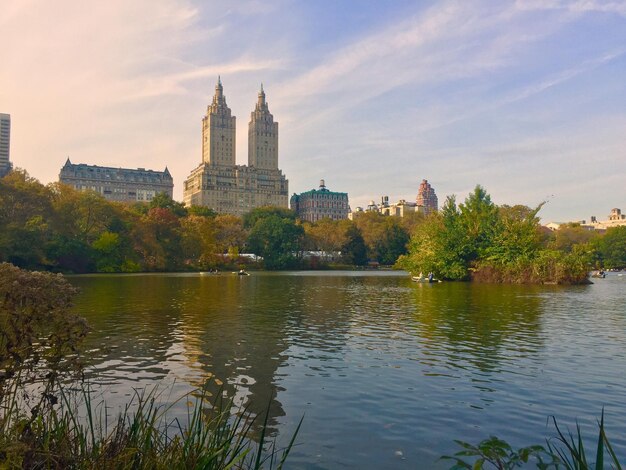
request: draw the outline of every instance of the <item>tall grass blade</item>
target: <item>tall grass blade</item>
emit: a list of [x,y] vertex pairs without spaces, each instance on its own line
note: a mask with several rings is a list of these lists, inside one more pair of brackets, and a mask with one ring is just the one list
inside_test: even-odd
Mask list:
[[597,447],[596,455],[596,459],[595,470],[604,470],[604,407],[602,408],[601,419],[599,425],[599,433]]

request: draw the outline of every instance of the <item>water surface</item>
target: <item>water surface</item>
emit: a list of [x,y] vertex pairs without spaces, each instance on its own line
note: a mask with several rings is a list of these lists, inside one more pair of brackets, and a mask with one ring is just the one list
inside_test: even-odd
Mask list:
[[[255,273],[251,276],[182,274],[77,276],[69,279],[82,289],[75,306],[94,329],[88,338],[89,364],[111,407],[121,406],[139,388],[158,384],[174,398],[195,387],[204,387],[211,393],[221,392],[259,414],[270,405],[270,424],[280,442],[286,443],[303,414],[304,422],[288,467],[317,469],[446,468],[450,466],[437,457],[455,452],[454,438],[475,442],[494,434],[517,446],[539,443],[555,432],[546,419],[553,414],[563,425],[573,426],[577,418],[586,434],[594,435],[601,410],[605,406],[608,432],[619,455],[626,459],[626,276],[611,275],[589,286],[509,286],[460,283],[415,284],[402,272],[293,272],[289,273]],[[172,413],[185,414],[183,402]]]

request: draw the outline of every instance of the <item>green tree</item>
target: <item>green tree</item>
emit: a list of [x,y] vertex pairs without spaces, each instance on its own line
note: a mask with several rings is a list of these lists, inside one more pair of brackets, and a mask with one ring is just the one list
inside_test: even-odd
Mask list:
[[289,209],[273,206],[265,206],[256,208],[247,213],[243,217],[243,224],[246,229],[253,228],[259,219],[261,219],[276,216],[282,219],[287,219],[295,221],[296,215],[294,211]]
[[118,272],[122,270],[123,257],[122,255],[120,234],[114,232],[104,231],[97,240],[92,243],[92,247],[94,251],[95,264],[98,272]]
[[361,266],[366,265],[368,261],[367,254],[367,248],[361,232],[355,224],[350,224],[346,233],[346,240],[341,249],[342,257],[345,263],[357,266]]
[[215,268],[219,262],[218,255],[218,245],[216,239],[216,225],[214,219],[207,217],[194,215],[191,215],[181,220],[181,244],[185,264],[203,269]]
[[178,217],[185,217],[188,213],[188,211],[183,203],[175,201],[165,192],[160,192],[155,195],[148,205],[149,209],[159,208],[164,209],[168,209],[172,213]]
[[304,234],[304,230],[302,225],[298,224],[291,218],[284,218],[275,213],[258,219],[250,231],[248,242],[248,247],[251,252],[259,256],[263,257],[265,267],[272,270],[293,267],[297,261],[297,255],[301,250],[301,246]]
[[571,252],[574,246],[579,244],[592,243],[598,236],[594,230],[589,230],[584,228],[578,223],[571,223],[560,226],[558,230],[554,231],[551,238],[548,243],[549,248],[564,252]]
[[608,269],[615,268],[626,268],[626,226],[617,227],[609,228],[605,234],[600,238],[599,238],[595,244],[597,247],[604,267]]
[[202,206],[197,206],[193,205],[187,209],[188,214],[191,215],[202,217],[216,217],[217,213],[212,209],[208,207]]
[[44,267],[48,264],[46,256],[46,246],[50,237],[50,216],[52,212],[51,192],[23,170],[14,170],[0,180],[0,261],[9,261],[18,266],[31,269]]
[[464,234],[463,247],[463,256],[466,262],[472,265],[478,258],[482,258],[486,254],[486,250],[492,245],[495,235],[498,221],[498,207],[492,202],[490,197],[482,186],[477,185],[474,190],[459,207],[459,224]]

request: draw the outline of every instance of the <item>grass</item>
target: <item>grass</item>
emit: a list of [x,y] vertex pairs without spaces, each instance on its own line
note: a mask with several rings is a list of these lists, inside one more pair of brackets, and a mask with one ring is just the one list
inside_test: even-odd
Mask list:
[[463,449],[451,456],[444,456],[440,459],[454,460],[451,470],[459,470],[464,469],[475,470],[490,469],[505,470],[522,467],[528,468],[528,464],[533,464],[539,469],[594,470],[602,470],[606,468],[622,470],[621,464],[606,435],[604,425],[604,409],[598,423],[599,431],[595,446],[595,460],[588,459],[580,427],[576,425],[576,432],[563,432],[554,417],[551,417],[558,435],[548,440],[545,447],[541,445],[533,445],[515,450],[505,441],[493,436],[475,445],[460,441],[454,441]]
[[97,469],[103,468],[132,469],[281,469],[295,441],[301,422],[286,447],[278,449],[275,441],[268,440],[267,433],[267,411],[256,443],[252,437],[256,432],[256,419],[245,409],[231,412],[231,402],[222,402],[220,398],[210,401],[201,391],[190,405],[186,420],[170,419],[168,415],[174,405],[192,397],[188,394],[168,406],[159,404],[156,392],[136,392],[132,399],[116,417],[113,423],[109,424],[109,410],[104,403],[94,404],[91,393],[85,389],[70,393],[61,388],[58,405],[48,403],[45,410],[40,409],[30,416],[4,400],[0,405],[2,415],[0,434],[0,468]]

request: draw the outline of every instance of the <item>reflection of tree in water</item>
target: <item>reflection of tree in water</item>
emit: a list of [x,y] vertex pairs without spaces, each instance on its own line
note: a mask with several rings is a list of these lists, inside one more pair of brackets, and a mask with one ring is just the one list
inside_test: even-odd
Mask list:
[[[186,275],[182,276],[157,275],[77,277],[72,279],[82,290],[76,306],[77,311],[86,317],[92,329],[85,344],[91,372],[89,378],[110,386],[109,393],[131,395],[133,387],[160,386],[166,397],[177,398],[188,389],[184,384],[204,389],[216,398],[221,393],[225,400],[247,406],[253,414],[264,414],[269,404],[271,428],[285,411],[277,400],[276,371],[285,359],[283,352],[287,347],[283,332],[292,295],[286,295],[285,286],[278,278],[263,276],[240,277],[228,274],[217,276]],[[168,390],[174,381],[178,382],[173,390]]]
[[82,290],[76,300],[75,311],[88,320],[90,331],[86,338],[83,350],[88,369],[87,378],[105,384],[115,384],[123,380],[138,382],[145,380],[160,380],[166,377],[169,371],[163,365],[167,360],[168,352],[178,340],[176,336],[176,326],[179,321],[179,314],[169,293],[176,290],[177,281],[159,276],[82,276],[69,278],[70,282]]
[[413,293],[417,334],[422,338],[424,353],[428,362],[446,361],[448,368],[474,367],[484,372],[492,372],[500,369],[500,363],[512,357],[525,358],[534,356],[542,348],[541,319],[543,312],[543,301],[540,296],[542,287],[538,286],[495,285],[462,283],[445,283],[436,285],[416,284]]
[[277,399],[276,371],[286,359],[282,352],[288,347],[283,335],[290,299],[281,283],[267,281],[271,277],[261,276],[240,277],[229,275],[198,278],[199,285],[182,310],[183,344],[187,360],[202,371],[202,375],[196,378],[194,384],[214,396],[220,395],[227,400],[233,400],[235,405],[245,405],[254,415],[264,415],[269,404],[269,423],[270,429],[276,425],[276,419],[285,414],[281,404]]

